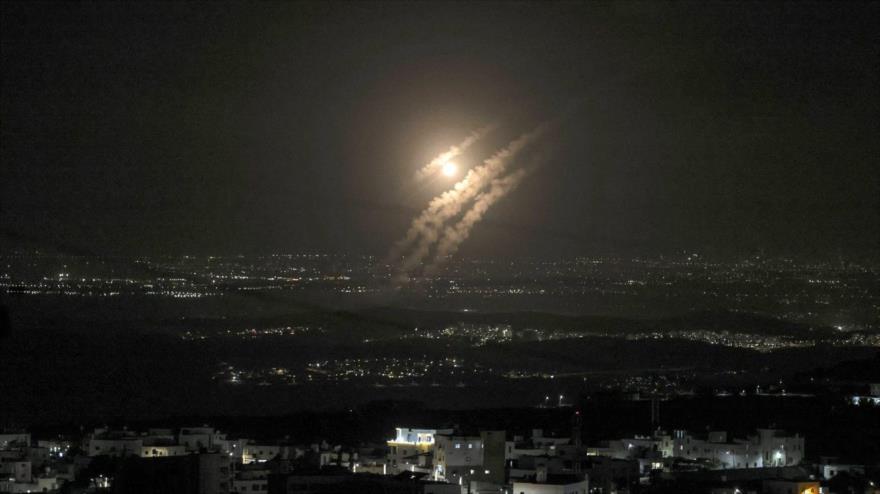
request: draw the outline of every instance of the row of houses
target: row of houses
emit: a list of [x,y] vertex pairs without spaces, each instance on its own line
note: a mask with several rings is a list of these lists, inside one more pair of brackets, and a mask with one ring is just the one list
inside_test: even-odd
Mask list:
[[698,434],[682,430],[666,431],[658,429],[648,435],[619,438],[590,445],[581,444],[578,426],[573,428],[571,437],[548,434],[540,429],[522,431],[397,427],[394,436],[383,444],[331,445],[325,441],[309,444],[295,443],[286,437],[269,440],[234,438],[210,426],[174,428],[152,428],[141,431],[100,427],[78,438],[35,440],[26,431],[0,435],[0,493],[48,492],[93,493],[101,492],[190,494],[292,494],[370,492],[413,494],[623,494],[627,493],[704,492],[714,494],[836,494],[844,492],[880,494],[869,482],[860,490],[835,490],[834,478],[850,477],[870,480],[874,467],[825,461],[819,467],[804,465],[804,437],[775,429],[760,429],[744,437],[732,437],[722,430]]
[[[462,493],[569,494],[606,494],[630,492],[637,489],[648,492],[652,487],[690,481],[688,475],[716,472],[698,487],[696,492],[706,492],[731,487],[730,494],[786,492],[790,494],[826,494],[834,492],[820,485],[842,471],[866,474],[850,465],[827,462],[817,469],[804,467],[804,437],[777,429],[759,429],[745,437],[731,437],[724,431],[710,431],[702,435],[677,429],[669,433],[659,429],[648,435],[619,438],[588,446],[581,445],[577,438],[548,436],[539,428],[521,436],[491,429],[466,433],[450,428],[442,429],[400,427],[388,442],[388,453],[384,467],[390,474],[413,472],[436,481],[462,486]],[[727,478],[744,478],[751,490],[747,491],[729,482]],[[867,482],[865,492],[873,492],[873,485]]]
[[33,441],[30,433],[24,432],[0,433],[0,493],[21,493],[52,492],[58,490],[65,482],[73,480],[76,470],[75,465],[69,462],[60,462],[69,449],[69,444],[62,441],[43,440]]
[[624,459],[634,458],[639,460],[641,473],[645,473],[649,470],[669,469],[676,459],[696,461],[711,469],[767,468],[799,465],[804,460],[804,438],[797,434],[790,435],[778,429],[758,429],[756,433],[743,438],[730,438],[726,431],[710,431],[704,436],[697,436],[684,430],[675,430],[671,434],[659,429],[649,436],[637,436],[609,441],[600,446],[588,448],[587,455],[600,455]]
[[[268,476],[279,471],[278,465],[286,465],[298,459],[308,458],[309,464],[319,468],[331,465],[346,469],[356,469],[357,451],[324,442],[313,444],[294,444],[286,440],[261,441],[245,438],[231,438],[209,425],[176,429],[152,428],[145,431],[122,429],[98,428],[74,440],[33,440],[28,432],[0,434],[0,493],[58,492],[64,485],[80,484],[79,492],[131,492],[135,485],[147,483],[150,477],[171,477],[184,484],[187,477],[198,476],[199,493],[247,493],[268,492]],[[88,471],[98,458],[114,466],[112,472]]]

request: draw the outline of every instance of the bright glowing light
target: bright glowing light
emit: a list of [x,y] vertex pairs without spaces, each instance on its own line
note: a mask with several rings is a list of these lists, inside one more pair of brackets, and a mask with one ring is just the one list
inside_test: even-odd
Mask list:
[[457,175],[458,168],[456,164],[452,162],[447,162],[443,164],[443,165],[441,170],[444,176],[450,177]]

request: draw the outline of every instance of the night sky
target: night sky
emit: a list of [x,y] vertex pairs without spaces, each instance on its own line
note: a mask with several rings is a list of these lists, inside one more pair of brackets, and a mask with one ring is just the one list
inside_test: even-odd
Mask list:
[[542,143],[552,157],[490,211],[462,248],[461,255],[556,256],[604,254],[654,254],[684,250],[723,255],[794,254],[826,256],[876,254],[880,243],[880,35],[880,3],[506,3],[54,4],[2,2],[2,136],[0,190],[2,245],[126,254],[206,254],[322,251],[385,254],[428,200],[449,184],[413,185],[410,179],[418,168],[477,128],[495,122],[501,126],[462,165],[472,164],[544,120],[569,115]]

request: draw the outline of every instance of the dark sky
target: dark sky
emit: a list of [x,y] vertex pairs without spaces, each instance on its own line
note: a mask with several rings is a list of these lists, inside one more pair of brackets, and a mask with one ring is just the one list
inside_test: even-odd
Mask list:
[[461,250],[466,255],[652,254],[680,250],[737,255],[758,252],[819,255],[876,254],[880,244],[879,3],[528,3],[110,4],[50,4],[2,2],[2,134],[0,197],[3,243],[76,248],[99,253],[200,253],[334,251],[383,254],[441,185],[415,187],[407,180],[417,168],[479,126],[498,121],[502,126],[479,150],[486,154],[544,119],[578,108],[542,145],[553,149],[553,158],[493,208]]

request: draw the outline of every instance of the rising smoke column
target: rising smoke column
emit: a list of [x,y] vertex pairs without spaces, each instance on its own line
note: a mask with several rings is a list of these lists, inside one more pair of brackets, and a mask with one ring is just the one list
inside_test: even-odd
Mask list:
[[468,171],[464,179],[455,184],[453,188],[434,198],[420,215],[414,219],[405,237],[396,244],[387,258],[388,262],[395,262],[405,252],[411,249],[414,243],[418,242],[407,255],[404,264],[400,266],[398,279],[405,279],[407,273],[417,266],[429,254],[431,247],[439,240],[445,223],[459,214],[467,203],[476,197],[481,190],[490,185],[493,180],[505,172],[514,157],[550,129],[550,123],[543,123],[531,131],[522,135],[497,152],[478,166]]
[[435,174],[448,162],[461,154],[472,145],[497,128],[497,124],[492,124],[475,130],[460,143],[451,147],[446,151],[437,156],[430,162],[416,172],[415,179],[421,181]]

